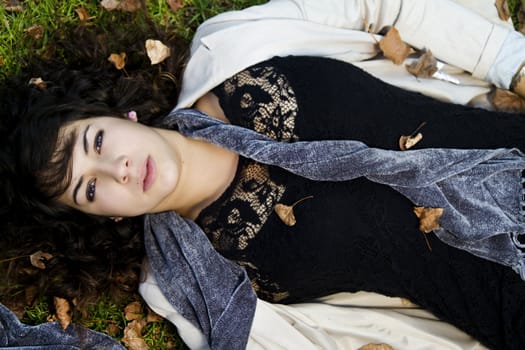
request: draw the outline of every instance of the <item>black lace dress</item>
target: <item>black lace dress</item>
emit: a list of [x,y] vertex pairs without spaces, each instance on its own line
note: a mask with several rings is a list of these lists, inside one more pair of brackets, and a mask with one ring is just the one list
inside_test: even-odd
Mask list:
[[[234,181],[222,196],[200,214],[197,221],[221,254],[245,267],[260,298],[275,302],[297,302],[341,291],[369,291],[406,298],[471,334],[492,349],[525,349],[525,284],[514,271],[445,245],[433,235],[428,235],[428,245],[420,230],[410,202],[388,187],[362,179],[344,182],[315,182],[296,176],[278,168],[263,165],[241,158]],[[443,103],[387,85],[351,65],[322,58],[289,57],[272,59],[237,74],[214,90],[226,114],[232,123],[247,127],[282,141],[329,139],[357,139],[376,147],[398,149],[399,135],[408,135],[422,123],[426,122],[421,131],[425,138],[415,147],[492,148],[506,146],[524,147],[525,123],[523,116],[493,113],[482,110]],[[293,205],[296,225],[288,226],[274,211],[275,204]]]

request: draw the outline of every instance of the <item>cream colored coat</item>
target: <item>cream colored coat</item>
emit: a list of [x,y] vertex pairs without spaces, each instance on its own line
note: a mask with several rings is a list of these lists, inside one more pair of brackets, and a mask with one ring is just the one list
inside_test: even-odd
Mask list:
[[[277,55],[310,55],[331,57],[351,62],[390,83],[445,100],[465,104],[479,100],[489,89],[489,84],[484,80],[509,30],[509,25],[499,20],[492,0],[456,0],[460,4],[472,8],[472,12],[457,4],[443,0],[274,0],[264,5],[219,15],[201,25],[194,39],[189,62],[185,71],[182,90],[177,108],[191,107],[197,99],[229,77],[243,69]],[[340,293],[312,303],[291,305],[270,304],[259,299],[248,344],[248,349],[356,349],[367,343],[387,343],[396,349],[484,349],[479,343],[454,327],[437,320],[430,314],[399,298],[390,298],[370,293]],[[455,66],[446,66],[445,71],[460,80],[461,85],[430,79],[417,79],[406,72],[404,65],[397,66],[378,56],[376,41],[381,36],[369,34],[366,30],[376,33],[393,24],[399,30],[403,40],[415,47],[431,49],[436,57]],[[152,309],[175,324],[187,345],[193,349],[208,349],[202,334],[178,314],[166,300],[145,263],[145,279],[140,288],[140,292]],[[473,73],[474,77],[463,70]]]

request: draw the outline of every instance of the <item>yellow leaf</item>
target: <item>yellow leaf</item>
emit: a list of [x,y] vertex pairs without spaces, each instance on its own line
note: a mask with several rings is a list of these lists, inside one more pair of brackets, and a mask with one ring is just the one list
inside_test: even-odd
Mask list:
[[50,254],[45,252],[39,251],[36,252],[30,255],[30,261],[32,265],[40,269],[44,269],[46,268],[45,261],[47,261],[53,258],[53,255]]
[[525,100],[518,95],[508,90],[498,89],[494,89],[488,96],[489,101],[496,110],[511,113],[525,113]]
[[78,16],[80,21],[83,22],[84,22],[91,18],[90,17],[88,12],[86,8],[84,7],[79,7],[74,11],[76,12]]
[[152,65],[160,63],[170,56],[170,48],[162,43],[160,40],[147,39],[145,45],[147,53]]
[[420,223],[419,230],[425,233],[429,233],[435,230],[440,228],[439,219],[442,215],[445,209],[441,208],[434,208],[418,207],[414,207],[413,211],[418,218]]
[[117,53],[113,53],[108,57],[108,61],[112,63],[115,67],[116,69],[120,70],[124,68],[125,66],[126,53],[124,52],[122,52],[118,54]]
[[275,205],[274,209],[277,214],[282,221],[288,226],[294,226],[296,223],[296,221],[293,210],[293,206],[291,206],[285,205],[280,203]]
[[506,0],[496,0],[495,5],[497,9],[498,15],[502,20],[507,21],[510,17],[510,13],[508,5]]
[[124,330],[124,336],[122,339],[122,341],[126,346],[129,350],[147,350],[149,349],[147,345],[142,337],[142,330],[146,323],[145,319],[141,319],[137,320],[134,320],[127,325]]
[[431,78],[434,73],[438,71],[437,61],[430,50],[427,50],[424,54],[419,57],[417,61],[413,62],[409,65],[406,66],[407,71],[417,77],[427,78]]
[[412,136],[410,136],[402,135],[399,140],[399,146],[401,150],[407,150],[411,148],[415,145],[420,141],[421,141],[423,137],[421,133],[417,133],[416,135]]
[[58,297],[54,297],[54,302],[56,313],[56,317],[63,329],[66,329],[69,325],[71,323],[70,306],[69,302],[65,299]]
[[379,43],[379,46],[384,55],[398,65],[402,63],[411,52],[411,48],[405,43],[402,40],[397,29],[393,26],[382,39]]

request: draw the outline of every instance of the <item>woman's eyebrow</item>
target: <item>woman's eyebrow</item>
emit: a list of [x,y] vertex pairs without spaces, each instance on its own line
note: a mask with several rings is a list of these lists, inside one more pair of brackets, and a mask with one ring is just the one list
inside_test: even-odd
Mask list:
[[[88,124],[85,129],[83,133],[83,148],[86,155],[88,154],[89,145],[88,143],[87,134],[90,127],[90,124]],[[75,187],[73,191],[73,200],[76,205],[78,205],[77,195],[80,188],[83,182],[83,176],[81,176]]]

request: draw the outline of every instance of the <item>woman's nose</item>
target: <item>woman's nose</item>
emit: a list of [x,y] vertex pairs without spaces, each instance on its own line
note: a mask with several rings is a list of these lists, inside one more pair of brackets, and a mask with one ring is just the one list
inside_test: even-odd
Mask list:
[[122,156],[115,159],[106,162],[104,171],[105,170],[106,174],[113,178],[115,181],[126,184],[129,180],[130,172],[130,160],[126,156]]

